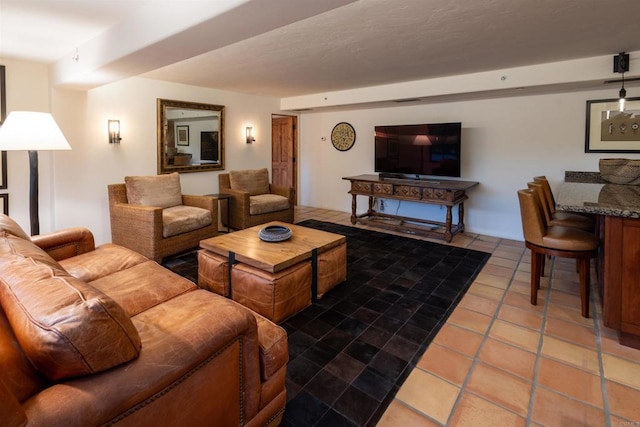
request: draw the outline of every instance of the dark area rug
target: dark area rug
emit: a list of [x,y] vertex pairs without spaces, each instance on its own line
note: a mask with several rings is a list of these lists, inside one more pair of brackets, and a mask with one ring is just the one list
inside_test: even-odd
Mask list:
[[[282,426],[366,426],[375,425],[436,334],[489,258],[490,254],[315,220],[306,220],[298,224],[343,235],[347,237],[347,281],[335,287],[320,300],[281,324],[289,334],[289,363],[287,369],[287,405]],[[197,261],[194,252],[166,261],[165,266],[197,282]]]

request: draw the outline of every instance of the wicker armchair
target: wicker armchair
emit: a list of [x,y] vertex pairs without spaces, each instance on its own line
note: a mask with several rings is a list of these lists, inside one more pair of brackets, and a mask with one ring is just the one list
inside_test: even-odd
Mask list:
[[[176,254],[189,249],[198,247],[200,241],[217,235],[218,231],[218,208],[217,201],[210,197],[178,194],[180,205],[171,208],[130,203],[127,193],[127,187],[124,183],[108,185],[108,189],[112,242],[119,245],[124,246],[144,255],[160,263],[164,257]],[[182,221],[190,231],[182,232],[170,229],[171,216],[179,215],[185,211],[189,212],[188,207],[201,208],[211,220],[209,223],[202,222],[194,226],[194,221],[190,220]]]
[[[294,195],[293,188],[275,185],[270,183],[267,168],[255,170],[235,171],[218,175],[219,183],[219,192],[230,195],[229,203],[221,203],[221,218],[223,225],[239,230],[272,221],[281,221],[293,224],[294,218]],[[230,215],[227,217],[227,209],[230,209]],[[229,218],[230,224],[226,224],[226,218]]]

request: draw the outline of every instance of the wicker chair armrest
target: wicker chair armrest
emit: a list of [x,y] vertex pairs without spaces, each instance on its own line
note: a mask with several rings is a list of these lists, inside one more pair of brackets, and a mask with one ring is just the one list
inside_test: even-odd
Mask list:
[[286,197],[291,200],[293,197],[293,188],[291,187],[283,186],[274,184],[270,184],[270,193],[280,195]]
[[95,244],[94,237],[91,231],[82,227],[74,227],[35,236],[31,238],[34,243],[49,254],[53,258],[58,261],[95,250]]
[[114,243],[118,242],[117,236],[129,236],[134,235],[144,239],[154,239],[154,241],[161,239],[163,230],[162,208],[158,207],[128,204],[124,203],[116,203],[111,206],[111,220],[112,236]]
[[249,215],[250,201],[250,196],[248,192],[227,188],[219,190],[223,193],[231,195],[232,201],[231,205],[232,207],[232,214],[240,214]]
[[182,201],[183,205],[188,206],[198,207],[204,209],[212,211],[217,207],[217,204],[212,197],[207,196],[193,195],[182,195]]

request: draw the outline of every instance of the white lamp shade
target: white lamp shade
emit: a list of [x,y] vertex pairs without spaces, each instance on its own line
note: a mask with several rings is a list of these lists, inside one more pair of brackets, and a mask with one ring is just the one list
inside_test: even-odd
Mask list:
[[32,112],[14,111],[9,114],[7,118],[0,128],[0,150],[4,151],[27,150],[71,150],[70,146],[51,114],[39,112]]

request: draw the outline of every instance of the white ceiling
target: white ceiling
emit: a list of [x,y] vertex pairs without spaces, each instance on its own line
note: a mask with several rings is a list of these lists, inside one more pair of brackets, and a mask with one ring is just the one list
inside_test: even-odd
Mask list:
[[54,70],[54,84],[81,87],[91,87],[134,75],[194,85],[268,96],[285,97],[539,64],[640,50],[640,0],[178,0],[0,0],[0,57],[49,62]]

